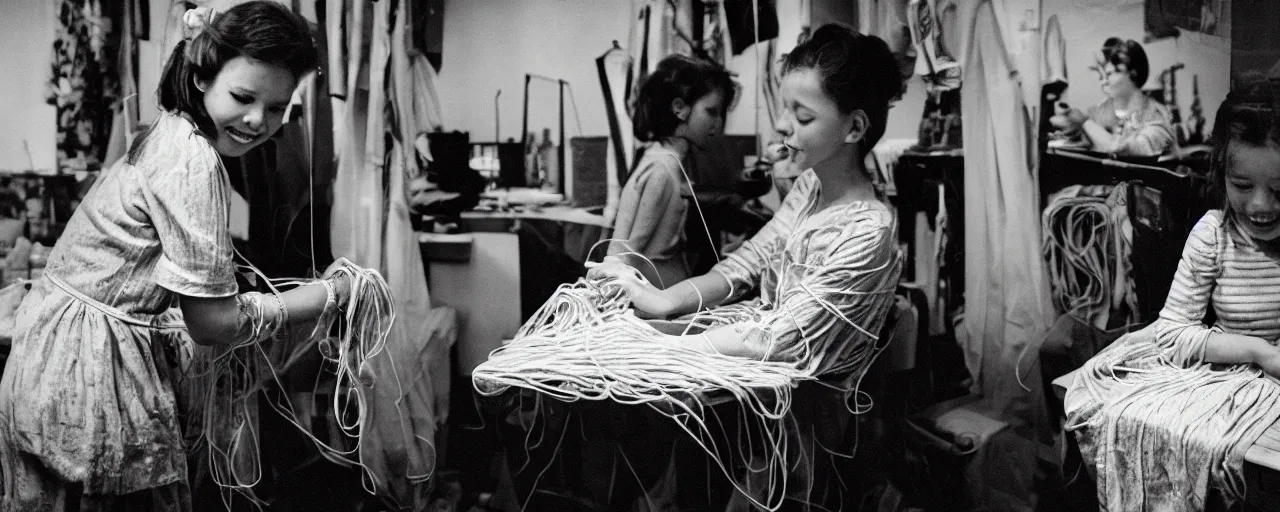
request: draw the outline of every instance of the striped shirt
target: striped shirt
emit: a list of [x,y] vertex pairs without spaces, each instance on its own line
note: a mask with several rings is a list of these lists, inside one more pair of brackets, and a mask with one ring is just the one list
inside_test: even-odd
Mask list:
[[759,298],[719,308],[715,315],[725,323],[749,321],[753,326],[746,335],[749,345],[760,344],[770,359],[792,361],[816,375],[863,371],[871,359],[865,355],[875,342],[893,301],[902,263],[896,240],[896,220],[892,211],[881,201],[861,201],[820,210],[821,187],[815,173],[810,169],[800,176],[778,212],[756,235],[712,269],[726,278],[732,288],[727,302],[739,300],[756,291]]
[[[1222,210],[1211,210],[1204,215],[1189,235],[1165,305],[1155,326],[1157,341],[1166,346],[1174,346],[1182,353],[1200,359],[1210,332],[1216,331],[1255,336],[1275,344],[1280,335],[1280,260],[1264,253],[1228,219]],[[1211,304],[1217,316],[1217,322],[1211,327],[1204,323],[1207,309]]]

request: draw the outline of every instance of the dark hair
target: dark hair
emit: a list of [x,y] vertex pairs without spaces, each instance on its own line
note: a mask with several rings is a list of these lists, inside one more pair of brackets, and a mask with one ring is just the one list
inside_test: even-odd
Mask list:
[[672,104],[677,98],[691,106],[700,99],[716,91],[723,95],[725,109],[720,115],[726,116],[728,110],[733,104],[738,88],[727,69],[711,61],[675,54],[662,59],[653,73],[648,76],[639,88],[633,115],[633,134],[641,141],[657,141],[672,136],[681,122],[672,109]]
[[1268,80],[1260,73],[1252,72],[1238,78],[1217,112],[1210,141],[1213,148],[1210,158],[1208,189],[1211,199],[1225,203],[1226,176],[1231,157],[1230,149],[1233,144],[1243,144],[1253,146],[1263,146],[1269,143],[1280,147],[1280,104],[1277,100],[1277,84]]
[[1104,63],[1110,63],[1118,68],[1123,65],[1134,84],[1139,88],[1145,84],[1149,76],[1150,67],[1148,59],[1144,49],[1139,43],[1133,40],[1123,40],[1118,37],[1111,37],[1104,42],[1102,51]]
[[[297,78],[317,68],[319,53],[307,21],[278,3],[267,0],[256,0],[237,5],[225,11],[218,11],[191,41],[180,41],[174,49],[162,73],[158,90],[158,105],[164,110],[188,115],[203,134],[214,135],[215,128],[204,107],[203,93],[196,85],[195,81],[212,82],[227,62],[241,56],[288,70]],[[138,137],[129,153],[129,162],[134,162],[140,147],[149,134],[149,130]]]
[[883,40],[877,37],[863,34],[844,24],[832,23],[821,26],[806,40],[789,53],[783,63],[782,75],[810,68],[818,73],[824,92],[835,101],[839,109],[846,114],[859,110],[863,111],[869,120],[868,131],[858,145],[864,156],[885,133],[890,103],[901,94],[903,83],[896,58]]

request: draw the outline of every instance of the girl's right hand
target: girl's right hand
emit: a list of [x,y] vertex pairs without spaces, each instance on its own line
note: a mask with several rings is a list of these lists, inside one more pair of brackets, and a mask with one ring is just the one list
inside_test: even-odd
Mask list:
[[637,315],[643,318],[665,318],[674,313],[675,307],[674,302],[661,290],[651,284],[640,272],[617,257],[609,256],[602,263],[589,262],[585,265],[588,269],[587,278],[592,281],[600,281],[606,285],[615,285],[622,289],[631,301]]
[[339,257],[327,267],[321,278],[328,280],[333,284],[336,297],[335,298],[340,307],[345,307],[350,298],[351,287],[350,274],[337,275],[337,271],[345,266],[355,266],[351,262],[344,257]]

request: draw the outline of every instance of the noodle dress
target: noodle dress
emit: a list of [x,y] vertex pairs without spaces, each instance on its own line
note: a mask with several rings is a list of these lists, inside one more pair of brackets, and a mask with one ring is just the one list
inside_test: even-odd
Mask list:
[[[851,447],[842,446],[847,440],[849,393],[870,367],[875,350],[888,341],[878,339],[894,300],[902,264],[894,213],[882,201],[861,201],[820,209],[821,185],[813,170],[802,172],[776,215],[760,232],[712,269],[727,279],[731,288],[727,301],[738,301],[702,314],[705,327],[745,324],[744,338],[770,359],[791,362],[810,375],[836,382],[838,390],[819,385],[794,393],[789,415],[795,420],[785,422],[788,468],[786,499],[819,507],[841,501],[840,465]],[[745,489],[760,503],[768,502],[769,483],[764,472],[748,473]],[[729,509],[749,508],[741,495],[736,494]],[[748,466],[759,467],[763,460],[754,460]]]
[[[1096,474],[1099,500],[1104,510],[1157,510],[1204,509],[1212,488],[1224,488],[1229,500],[1242,489],[1243,454],[1280,415],[1280,384],[1251,365],[1217,365],[1204,363],[1204,352],[1210,333],[1225,332],[1256,336],[1276,345],[1280,330],[1280,261],[1262,251],[1222,210],[1211,210],[1204,215],[1189,235],[1160,319],[1145,329],[1123,336],[1083,366],[1065,397],[1068,430],[1075,434],[1086,466]],[[1211,326],[1204,323],[1211,306],[1218,320]]]
[[[753,237],[712,269],[726,278],[732,288],[726,302],[740,301],[711,311],[712,326],[746,322],[754,327],[745,335],[753,343],[763,345],[772,359],[793,361],[816,376],[864,371],[870,360],[854,356],[873,347],[893,302],[902,263],[896,240],[895,214],[881,201],[861,201],[819,210],[821,187],[815,173],[811,169],[801,175],[774,218]],[[758,290],[759,296],[745,300]]]

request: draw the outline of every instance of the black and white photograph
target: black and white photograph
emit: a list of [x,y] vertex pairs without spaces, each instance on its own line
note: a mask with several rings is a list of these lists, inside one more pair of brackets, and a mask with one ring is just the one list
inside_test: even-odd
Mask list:
[[1081,512],[1280,512],[1280,2],[1271,0],[0,0],[0,287],[0,512]]

